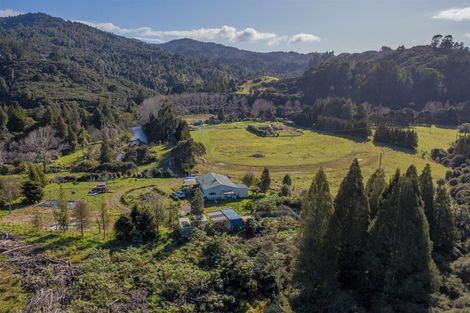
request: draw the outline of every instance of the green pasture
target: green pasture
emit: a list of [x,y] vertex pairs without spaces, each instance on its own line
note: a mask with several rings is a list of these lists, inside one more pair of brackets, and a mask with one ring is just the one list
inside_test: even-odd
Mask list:
[[419,137],[419,146],[417,151],[413,151],[384,145],[376,145],[370,140],[366,141],[348,137],[343,137],[333,134],[304,130],[302,136],[280,137],[260,137],[247,131],[246,126],[250,124],[262,125],[264,123],[246,122],[205,126],[191,133],[195,140],[203,143],[207,148],[206,162],[198,166],[197,170],[202,173],[212,171],[228,175],[239,179],[247,172],[253,172],[259,174],[265,166],[269,168],[274,179],[274,184],[278,186],[283,175],[288,174],[293,177],[294,183],[297,187],[307,187],[318,168],[322,166],[326,171],[333,190],[337,188],[353,159],[358,158],[362,167],[363,175],[367,178],[378,166],[382,154],[382,166],[389,178],[397,168],[404,170],[411,164],[415,164],[420,172],[426,163],[431,163],[434,179],[444,177],[447,169],[443,166],[430,161],[429,155],[432,148],[446,148],[455,140],[456,130],[433,127],[416,127]]

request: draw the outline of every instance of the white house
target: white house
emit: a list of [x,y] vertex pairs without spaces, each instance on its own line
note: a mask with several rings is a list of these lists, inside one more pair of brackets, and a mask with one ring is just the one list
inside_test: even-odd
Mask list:
[[197,177],[197,181],[203,193],[204,198],[208,200],[224,200],[248,197],[248,187],[243,184],[235,184],[226,176],[214,173],[210,173],[203,176]]

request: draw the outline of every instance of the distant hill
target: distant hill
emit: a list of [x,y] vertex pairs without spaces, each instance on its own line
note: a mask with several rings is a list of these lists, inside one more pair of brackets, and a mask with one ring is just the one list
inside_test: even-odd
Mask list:
[[333,53],[313,53],[303,54],[295,52],[274,52],[262,53],[243,50],[236,48],[214,43],[202,42],[190,39],[179,39],[158,45],[163,49],[194,59],[207,59],[231,66],[236,66],[240,72],[237,73],[242,77],[252,79],[260,76],[269,75],[281,77],[294,77],[300,75],[309,68],[315,68],[333,56]]
[[80,23],[67,21],[44,14],[39,13],[0,18],[0,101],[18,101],[25,107],[37,105],[38,99],[47,98],[53,101],[89,103],[99,98],[111,99],[114,105],[126,106],[132,100],[138,102],[143,98],[153,93],[171,93],[204,91],[217,92],[229,90],[239,80],[229,67],[209,60],[193,60],[164,50],[154,45],[104,32]]

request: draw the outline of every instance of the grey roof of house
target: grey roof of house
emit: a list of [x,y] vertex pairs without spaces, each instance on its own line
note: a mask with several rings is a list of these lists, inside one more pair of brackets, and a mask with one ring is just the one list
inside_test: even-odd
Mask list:
[[246,187],[245,185],[241,184],[235,184],[226,176],[219,174],[213,173],[209,173],[205,175],[198,177],[197,180],[203,190],[211,189],[212,188],[221,185],[230,187],[235,188],[242,188]]

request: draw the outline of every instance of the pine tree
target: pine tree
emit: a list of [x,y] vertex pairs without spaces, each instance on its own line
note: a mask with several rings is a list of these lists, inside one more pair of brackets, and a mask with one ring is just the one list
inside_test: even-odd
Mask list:
[[415,312],[428,301],[429,294],[437,288],[439,278],[436,267],[431,257],[432,244],[430,240],[428,223],[424,212],[417,179],[408,173],[413,173],[412,168],[406,175],[400,178],[399,185],[398,203],[395,220],[388,221],[394,225],[391,235],[392,241],[390,258],[386,266],[385,273],[384,293],[386,301],[391,304],[395,311],[404,312]]
[[271,183],[270,172],[269,174],[269,169],[265,167],[262,173],[260,180],[259,187],[261,192],[265,193],[269,191]]
[[68,126],[65,122],[62,116],[61,115],[58,119],[57,124],[57,134],[62,140],[67,139],[68,135]]
[[189,128],[188,123],[184,120],[180,120],[177,127],[175,137],[176,137],[176,141],[182,141],[186,140],[191,139],[190,131]]
[[367,233],[369,222],[369,207],[363,184],[361,171],[358,160],[356,158],[352,164],[347,175],[342,182],[334,203],[335,210],[330,223],[328,230],[327,240],[329,249],[334,249],[330,253],[330,259],[333,265],[337,266],[338,279],[341,285],[345,288],[351,288],[358,282],[358,278],[362,275],[361,263],[361,259],[366,250]]
[[204,201],[202,192],[199,188],[195,188],[197,189],[195,190],[191,200],[191,214],[198,216],[202,214],[203,214],[204,206]]
[[394,244],[395,224],[399,204],[400,178],[400,172],[398,168],[393,177],[383,192],[378,205],[378,209],[376,217],[372,222],[369,229],[369,239],[367,259],[367,268],[368,274],[365,278],[364,296],[370,298],[370,301],[376,301],[382,298],[382,291],[385,279],[385,270],[389,262],[392,251],[392,245]]
[[369,201],[370,211],[370,218],[373,219],[376,217],[378,209],[380,197],[386,186],[385,177],[385,172],[381,169],[377,169],[370,177],[367,182],[366,187],[367,196]]
[[283,184],[280,191],[279,192],[279,196],[284,197],[290,197],[291,195],[291,190],[289,185],[285,184]]
[[434,209],[435,222],[434,237],[432,231],[430,236],[434,238],[435,249],[440,252],[447,255],[451,255],[453,251],[455,245],[456,239],[456,233],[454,221],[451,209],[451,200],[448,192],[445,186],[438,186],[434,203],[435,208]]
[[22,188],[22,193],[24,197],[25,197],[24,202],[28,204],[33,204],[37,203],[43,199],[44,193],[42,189],[40,184],[34,181],[29,180],[25,180],[27,181],[24,181],[21,188]]
[[112,156],[113,152],[111,147],[107,139],[104,139],[101,146],[100,155],[100,163],[108,163],[113,161],[113,157]]
[[67,139],[67,143],[71,146],[74,151],[78,145],[78,139],[77,134],[73,129],[71,125],[68,125],[68,129],[67,133],[68,133]]
[[70,216],[68,204],[65,198],[64,192],[61,184],[59,188],[59,193],[58,208],[54,210],[54,218],[56,222],[58,228],[64,231],[68,229],[70,225]]
[[322,308],[322,293],[326,294],[328,291],[328,286],[331,281],[328,277],[324,276],[328,260],[324,252],[325,244],[325,237],[331,217],[334,211],[332,198],[326,176],[322,168],[320,168],[312,182],[309,191],[302,201],[301,222],[298,250],[295,267],[295,280],[302,286],[302,296],[308,310],[316,306],[319,312]]
[[283,178],[282,183],[285,185],[291,186],[292,185],[292,181],[290,176],[287,173]]
[[434,211],[434,194],[435,192],[431,172],[431,168],[429,164],[426,164],[419,179],[421,192],[424,206],[424,211],[428,221],[430,230],[431,238],[432,242],[436,240],[435,236],[436,234],[435,220]]

